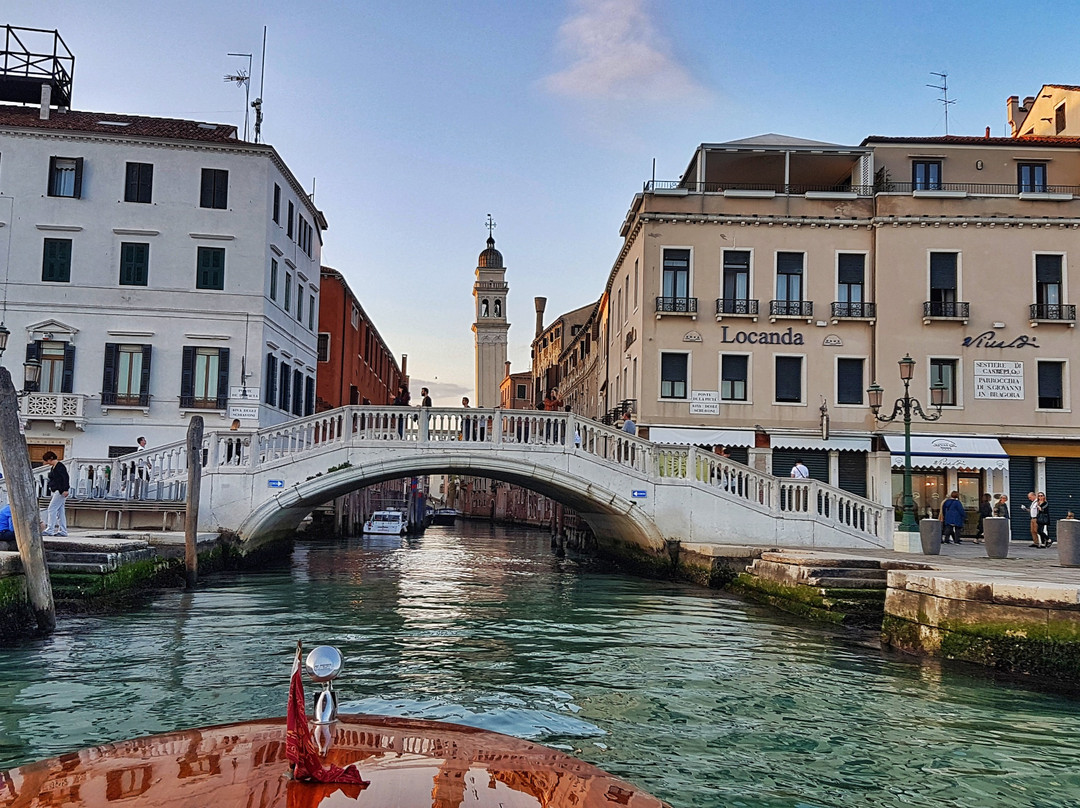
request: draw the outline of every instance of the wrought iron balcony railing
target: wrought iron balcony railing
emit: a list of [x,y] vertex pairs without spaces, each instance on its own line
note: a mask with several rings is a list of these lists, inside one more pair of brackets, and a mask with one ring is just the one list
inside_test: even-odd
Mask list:
[[871,302],[833,302],[831,305],[832,317],[837,318],[861,318],[868,319],[876,317],[876,304]]
[[697,313],[697,297],[663,297],[661,296],[656,298],[656,312],[661,313]]
[[1076,318],[1076,306],[1072,304],[1031,304],[1030,309],[1030,320],[1059,321],[1073,322]]
[[928,318],[959,319],[967,319],[969,316],[969,302],[964,302],[925,301],[923,305],[923,317]]
[[740,182],[697,182],[678,180],[649,180],[644,183],[644,192],[684,190],[690,193],[722,193],[726,191],[748,191],[769,192],[785,195],[803,195],[807,193],[854,193],[860,196],[872,196],[875,187],[868,185],[854,185],[847,183],[831,184],[827,183],[821,184],[752,183]]
[[958,192],[974,195],[1016,195],[1023,193],[1080,194],[1080,186],[1072,185],[1027,184],[1009,183],[995,183],[901,182],[886,181],[875,184],[874,191],[881,193],[902,193],[925,192]]
[[784,317],[806,317],[808,318],[813,316],[813,301],[808,301],[771,300],[770,305],[770,315]]
[[716,313],[719,315],[725,314],[732,315],[757,315],[759,310],[759,301],[756,299],[727,299],[721,298],[716,300]]

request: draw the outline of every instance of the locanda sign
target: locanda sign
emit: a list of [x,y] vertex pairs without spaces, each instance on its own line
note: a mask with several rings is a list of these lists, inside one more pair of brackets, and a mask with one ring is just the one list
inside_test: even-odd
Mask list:
[[721,343],[748,344],[770,344],[793,345],[804,345],[804,339],[802,333],[794,332],[790,326],[785,332],[776,332],[730,331],[728,326],[722,326]]

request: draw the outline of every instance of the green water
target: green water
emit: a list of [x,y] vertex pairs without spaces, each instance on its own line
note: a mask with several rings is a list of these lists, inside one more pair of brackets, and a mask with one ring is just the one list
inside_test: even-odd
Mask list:
[[0,769],[92,744],[182,728],[283,714],[294,641],[339,645],[347,665],[337,685],[346,709],[451,720],[532,738],[573,752],[679,806],[909,806],[913,807],[1080,806],[1080,701],[999,682],[967,668],[922,664],[883,652],[864,637],[836,633],[721,595],[680,585],[624,577],[553,557],[542,533],[461,523],[456,528],[433,528],[416,540],[379,537],[298,546],[290,566],[271,571],[216,577],[193,594],[169,593],[123,615],[63,618],[54,637],[0,651]]

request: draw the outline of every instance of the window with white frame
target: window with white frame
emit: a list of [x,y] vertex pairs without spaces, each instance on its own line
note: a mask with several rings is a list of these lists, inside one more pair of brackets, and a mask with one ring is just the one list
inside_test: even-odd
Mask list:
[[722,354],[721,359],[721,380],[720,393],[722,401],[743,402],[748,401],[749,377],[749,356],[745,354]]
[[803,356],[775,356],[775,403],[803,403]]
[[660,397],[666,399],[686,399],[688,384],[688,354],[682,353],[665,352],[661,354],[661,384]]
[[1062,410],[1066,408],[1065,401],[1065,374],[1066,362],[1057,360],[1037,360],[1038,409],[1049,410]]
[[945,389],[942,401],[942,406],[957,406],[958,400],[957,378],[958,360],[951,358],[930,358],[930,386],[940,385]]
[[840,357],[836,361],[836,400],[838,404],[855,405],[862,405],[864,401],[864,359]]

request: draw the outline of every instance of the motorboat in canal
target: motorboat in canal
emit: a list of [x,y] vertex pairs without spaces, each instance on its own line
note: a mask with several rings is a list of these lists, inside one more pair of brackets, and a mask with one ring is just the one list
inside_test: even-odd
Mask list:
[[215,805],[269,808],[342,808],[346,806],[448,806],[536,808],[612,808],[671,808],[640,789],[574,757],[530,741],[470,727],[433,721],[339,713],[332,681],[341,671],[341,655],[335,647],[319,646],[308,655],[306,667],[314,682],[323,684],[311,723],[306,716],[299,643],[290,683],[287,717],[238,723],[153,736],[86,749],[0,772],[0,808],[93,807],[116,803],[137,808],[173,808]]
[[453,508],[438,508],[434,510],[432,517],[432,524],[436,525],[451,526],[455,524],[456,520],[460,515],[457,509]]
[[404,535],[408,527],[405,514],[396,510],[384,510],[374,512],[369,520],[364,523],[363,534]]

